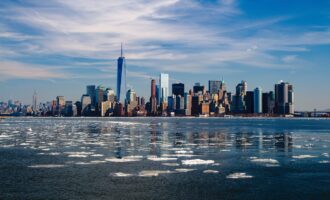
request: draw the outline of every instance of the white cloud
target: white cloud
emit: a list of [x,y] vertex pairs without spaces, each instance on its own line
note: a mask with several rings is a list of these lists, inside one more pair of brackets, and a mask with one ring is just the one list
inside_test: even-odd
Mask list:
[[[261,68],[291,68],[295,58],[291,56],[281,57],[272,55],[272,51],[296,52],[307,51],[309,45],[330,44],[330,30],[316,31],[305,30],[292,34],[277,24],[293,17],[291,16],[278,16],[268,19],[248,20],[241,17],[243,11],[238,7],[239,3],[234,0],[219,0],[217,4],[204,5],[195,0],[165,0],[161,1],[145,0],[101,1],[87,0],[74,1],[56,0],[47,2],[31,1],[32,6],[11,6],[1,11],[8,14],[2,18],[21,23],[38,31],[38,35],[16,32],[7,28],[0,34],[0,38],[7,38],[24,41],[1,49],[8,58],[11,51],[21,55],[38,56],[60,55],[68,57],[78,57],[98,59],[114,59],[119,55],[120,41],[125,43],[125,54],[129,64],[135,65],[148,70],[194,73],[208,73],[212,70],[223,70],[228,69],[228,63],[234,63]],[[78,62],[73,60],[72,67],[93,67],[93,61]],[[108,65],[112,71],[115,66],[115,62]],[[245,31],[250,34],[241,35]],[[146,76],[151,72],[143,72]]]
[[0,72],[1,80],[13,79],[14,78],[32,79],[45,80],[55,78],[68,78],[68,76],[64,74],[60,73],[53,69],[46,69],[42,66],[36,65],[26,64],[17,62],[9,61],[0,61]]

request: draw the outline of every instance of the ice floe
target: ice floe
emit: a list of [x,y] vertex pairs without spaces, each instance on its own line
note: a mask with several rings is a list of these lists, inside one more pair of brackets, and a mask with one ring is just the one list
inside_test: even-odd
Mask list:
[[66,165],[52,164],[42,164],[38,165],[33,165],[27,166],[30,168],[60,168],[65,166]]
[[292,156],[292,158],[299,159],[311,158],[315,158],[317,156],[307,155],[299,155],[295,156]]
[[319,161],[319,163],[325,164],[330,163],[330,161],[328,160],[321,160],[323,161]]
[[322,153],[322,156],[329,157],[329,153]]
[[134,175],[132,174],[120,172],[116,172],[118,173],[112,173],[111,175],[115,177],[130,177]]
[[176,161],[177,159],[178,158],[164,157],[150,156],[149,155],[147,159],[153,161]]
[[109,158],[104,159],[109,162],[119,163],[132,162],[136,162],[141,161],[141,158],[140,157],[126,156],[128,157],[116,158],[115,157]]
[[220,172],[216,170],[204,170],[203,173],[210,174],[217,174]]
[[184,172],[182,173],[187,172],[194,171],[197,169],[191,169],[183,168],[179,168],[174,170],[178,172]]
[[185,165],[206,165],[215,163],[214,160],[207,160],[197,159],[193,159],[191,160],[182,160],[182,164]]
[[251,161],[251,162],[260,163],[266,163],[275,164],[279,164],[279,162],[277,160],[268,158],[266,159],[257,158],[253,158]]
[[229,174],[226,178],[231,179],[240,179],[253,178],[253,176],[249,175],[248,175],[245,173],[231,173],[233,174]]
[[141,171],[138,175],[138,176],[145,177],[150,177],[157,176],[161,174],[166,174],[173,173],[173,171],[165,170],[145,170]]
[[162,163],[162,165],[167,166],[173,167],[180,166],[180,164],[176,163]]

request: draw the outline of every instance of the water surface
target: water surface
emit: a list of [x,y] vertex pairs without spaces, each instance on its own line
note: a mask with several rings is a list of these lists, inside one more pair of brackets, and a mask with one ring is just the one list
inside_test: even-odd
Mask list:
[[87,118],[13,118],[0,121],[0,199],[330,199],[330,120],[300,119],[255,119],[239,118],[235,119],[211,118]]

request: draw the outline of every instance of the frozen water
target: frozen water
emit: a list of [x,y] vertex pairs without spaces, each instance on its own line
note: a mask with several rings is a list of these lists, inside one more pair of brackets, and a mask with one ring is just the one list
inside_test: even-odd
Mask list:
[[191,160],[182,160],[182,164],[185,165],[203,165],[214,164],[214,160],[207,160],[197,159],[193,159]]
[[251,178],[254,176],[248,175],[245,173],[232,173],[234,174],[230,174],[226,177],[229,179],[242,179]]
[[[99,199],[105,197],[111,199],[156,199],[173,199],[179,189],[182,199],[202,199],[206,193],[210,199],[230,197],[234,199],[267,199],[268,195],[276,190],[276,199],[284,199],[288,197],[301,197],[302,191],[305,199],[322,199],[328,190],[329,171],[330,133],[330,120],[309,120],[262,118],[234,118],[230,119],[214,118],[203,119],[191,118],[14,118],[0,121],[0,189],[0,200],[10,196],[14,199],[78,199],[86,196],[91,199]],[[239,181],[232,181],[232,179],[248,179]]]

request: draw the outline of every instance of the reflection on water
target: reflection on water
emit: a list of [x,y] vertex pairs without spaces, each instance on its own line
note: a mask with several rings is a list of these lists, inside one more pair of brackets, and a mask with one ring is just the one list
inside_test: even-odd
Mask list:
[[[100,176],[95,183],[115,179],[130,180],[134,178],[161,177],[168,177],[171,184],[180,183],[185,179],[180,178],[174,179],[184,173],[186,178],[195,180],[196,187],[202,187],[205,178],[210,182],[222,179],[221,185],[233,184],[227,180],[243,179],[250,180],[266,178],[269,182],[279,176],[277,169],[292,172],[307,164],[316,165],[313,169],[320,167],[324,170],[323,166],[329,164],[330,131],[329,120],[309,121],[273,119],[207,119],[185,118],[114,118],[108,119],[86,118],[69,119],[43,118],[17,118],[0,121],[0,160],[2,169],[7,169],[7,176],[12,177],[15,172],[8,169],[14,164],[26,170],[27,176],[34,175],[31,170],[42,169],[59,170],[57,176],[70,169],[69,178],[73,172],[79,174],[81,167],[95,166],[102,167],[96,171],[90,168],[90,176]],[[76,181],[86,182],[80,178],[60,179],[54,177],[48,181],[53,184]],[[113,193],[130,193],[120,186],[112,185]],[[20,161],[11,156],[13,152],[24,151],[25,153],[14,154],[23,156]],[[287,175],[288,181],[297,181],[300,177]],[[161,187],[164,182],[152,182]],[[32,186],[40,187],[39,183],[32,182]],[[6,185],[10,185],[18,180],[14,179]],[[100,193],[108,191],[110,189],[100,189]],[[3,180],[11,180],[3,174]],[[134,187],[139,187],[139,183],[134,183]],[[328,172],[322,176],[330,176]],[[213,182],[215,186],[221,182]],[[268,170],[274,170],[269,175]],[[199,196],[189,196],[195,199]],[[104,177],[104,171],[108,174]],[[208,179],[211,175],[214,179]],[[304,172],[304,168],[299,171]],[[87,172],[82,172],[81,176]],[[126,184],[130,184],[129,180]]]

